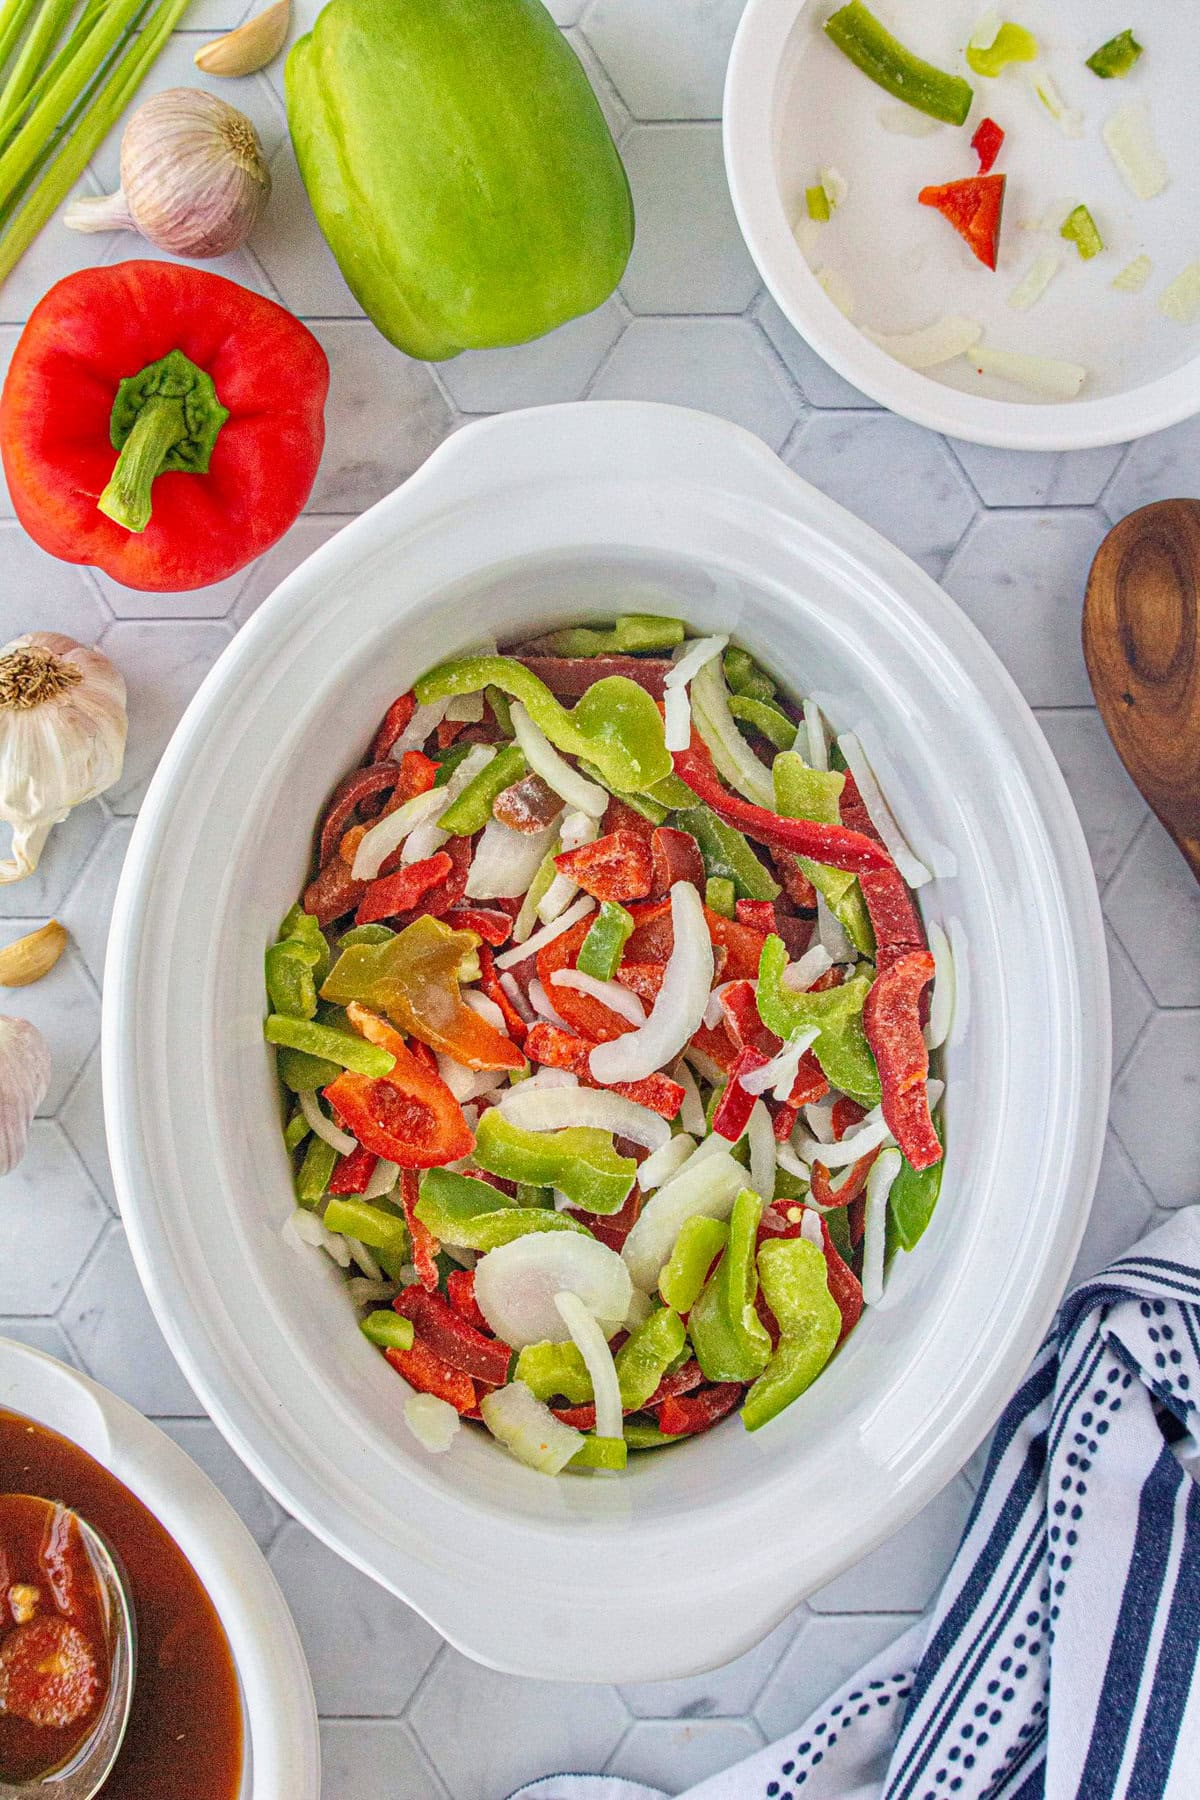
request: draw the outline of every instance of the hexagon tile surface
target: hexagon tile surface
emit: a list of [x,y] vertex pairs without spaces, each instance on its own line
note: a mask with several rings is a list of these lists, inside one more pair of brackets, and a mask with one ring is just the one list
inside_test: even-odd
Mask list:
[[[1200,1195],[1200,892],[1112,754],[1093,706],[1078,642],[1081,595],[1089,563],[1107,525],[1138,505],[1194,487],[1200,425],[1193,421],[1131,447],[1027,457],[949,441],[884,414],[814,355],[761,288],[737,232],[722,173],[719,118],[723,71],[743,0],[550,0],[550,9],[594,83],[626,157],[638,208],[638,244],[619,293],[596,312],[531,345],[468,354],[433,368],[409,361],[374,332],[318,236],[284,128],[281,63],[238,89],[272,155],[274,197],[251,251],[218,266],[308,318],[331,359],[327,454],[305,516],[260,562],[204,593],[172,597],[129,593],[101,574],[50,560],[22,534],[0,478],[0,641],[36,628],[102,641],[130,684],[130,745],[122,782],[55,831],[36,875],[0,890],[0,945],[54,913],[72,932],[71,950],[42,987],[0,996],[0,1010],[35,1017],[50,1038],[56,1074],[23,1165],[0,1185],[0,1329],[81,1366],[154,1416],[212,1474],[263,1546],[292,1605],[310,1660],[322,1713],[326,1800],[499,1800],[521,1781],[562,1768],[603,1769],[677,1791],[781,1734],[928,1603],[953,1552],[981,1459],[889,1543],[792,1612],[762,1644],[723,1669],[682,1681],[597,1688],[526,1682],[475,1667],[400,1603],[342,1563],[280,1510],[229,1451],[184,1381],[142,1295],[115,1208],[104,1140],[96,1037],[108,916],[134,817],[167,738],[208,667],[275,586],[347,521],[406,477],[465,419],[507,408],[586,398],[650,398],[709,409],[756,432],[808,480],[868,519],[943,581],[1010,669],[1038,716],[1079,810],[1103,898],[1114,999],[1114,1098],[1097,1200],[1076,1272],[1095,1269],[1160,1215]],[[85,239],[53,224],[2,290],[0,376],[30,308],[53,280],[86,263],[154,253],[127,235]],[[205,36],[246,16],[252,0],[197,0],[150,85],[198,81],[190,56]],[[115,135],[80,186],[114,185]],[[294,35],[310,27],[320,0],[296,0]]]

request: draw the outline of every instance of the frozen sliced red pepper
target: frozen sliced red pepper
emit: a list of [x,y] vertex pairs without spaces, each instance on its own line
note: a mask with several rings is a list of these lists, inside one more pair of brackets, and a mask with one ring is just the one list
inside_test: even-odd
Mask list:
[[[817,900],[815,888],[799,867],[794,853],[771,849],[771,862],[789,900],[800,912],[815,913]],[[843,823],[848,823],[843,814]]]
[[656,896],[665,895],[677,881],[688,881],[702,894],[705,886],[706,872],[698,843],[690,833],[672,827],[657,827],[650,839],[653,871],[651,892]]
[[498,947],[504,945],[511,934],[513,920],[507,913],[487,908],[457,907],[443,915],[447,924],[454,929],[473,930],[487,945]]
[[596,1418],[595,1407],[591,1402],[571,1407],[551,1407],[554,1416],[563,1423],[585,1432],[594,1430]]
[[934,974],[934,958],[928,950],[917,950],[901,956],[877,976],[864,1003],[863,1027],[880,1074],[883,1115],[907,1161],[918,1171],[939,1161],[943,1153],[930,1115],[927,1087],[929,1060],[920,1020],[920,998]]
[[719,1384],[687,1395],[670,1395],[658,1410],[658,1426],[661,1433],[668,1436],[694,1435],[709,1429],[730,1413],[737,1405],[743,1392],[742,1383],[731,1382]]
[[[590,1056],[595,1042],[566,1031],[547,1022],[539,1021],[528,1028],[524,1046],[526,1054],[531,1060],[544,1066],[571,1071],[587,1086],[600,1086],[590,1076]],[[658,1113],[665,1119],[675,1119],[682,1105],[685,1091],[681,1085],[659,1071],[635,1082],[611,1084],[610,1091]]]
[[960,235],[977,258],[989,269],[995,271],[1006,177],[1000,174],[981,174],[920,190],[918,197],[920,204],[931,207],[941,213]]
[[420,1286],[412,1286],[403,1290],[393,1301],[393,1308],[398,1314],[411,1320],[418,1338],[446,1363],[492,1386],[502,1386],[507,1380],[512,1353],[510,1347],[466,1322],[444,1296]]
[[302,903],[304,911],[314,916],[322,927],[328,926],[355,908],[366,891],[366,884],[353,878],[350,868],[336,852],[305,890]]
[[464,730],[466,722],[443,719],[436,727],[435,737],[438,748],[443,750],[449,748]]
[[876,1149],[868,1153],[850,1168],[849,1172],[839,1171],[838,1185],[834,1186],[829,1170],[817,1160],[812,1167],[811,1193],[814,1203],[823,1208],[835,1208],[851,1205],[862,1196],[870,1170],[880,1152]]
[[488,1331],[487,1321],[478,1306],[475,1296],[475,1281],[473,1269],[455,1268],[447,1277],[446,1292],[449,1303],[460,1317],[480,1331]]
[[341,1157],[335,1167],[327,1190],[334,1194],[360,1194],[364,1192],[378,1161],[378,1156],[359,1144],[353,1152]]
[[419,1178],[415,1169],[406,1168],[401,1171],[400,1196],[409,1235],[413,1262],[419,1280],[426,1291],[432,1292],[437,1289],[439,1274],[436,1262],[436,1256],[440,1247],[438,1241],[423,1221],[416,1216],[415,1209],[420,1193]]
[[653,860],[650,848],[642,838],[633,833],[618,831],[557,855],[554,860],[558,870],[600,901],[626,902],[643,898],[649,893],[653,877]]
[[602,820],[604,832],[609,833],[619,830],[629,830],[650,841],[656,828],[651,820],[614,795],[609,801]]
[[743,1135],[758,1096],[748,1093],[741,1084],[741,1077],[765,1066],[770,1058],[749,1045],[740,1050],[729,1075],[725,1089],[713,1113],[712,1131],[731,1142],[735,1142]]
[[354,770],[338,784],[328,804],[321,828],[318,853],[322,869],[337,852],[344,830],[361,803],[370,797],[395,788],[401,777],[400,766],[390,761],[382,761]]
[[776,931],[775,907],[771,901],[742,898],[735,901],[735,914],[737,922],[765,935]]
[[445,881],[454,866],[446,851],[439,851],[430,857],[410,864],[369,883],[356,912],[356,923],[361,925],[403,915],[415,908],[429,891]]
[[782,1041],[764,1025],[758,1013],[755,988],[751,980],[742,978],[732,980],[724,987],[720,997],[720,1003],[726,1029],[737,1049],[752,1047],[763,1054],[764,1062],[782,1049]]
[[410,1051],[401,1035],[367,1009],[354,1003],[348,1010],[351,1020],[367,1039],[391,1051],[396,1061],[388,1076],[373,1078],[345,1070],[325,1090],[325,1095],[353,1135],[367,1149],[406,1168],[428,1167],[457,1160],[474,1150],[474,1137],[454,1096],[444,1082]]
[[465,838],[450,838],[442,853],[450,856],[451,870],[424,894],[418,905],[395,919],[396,930],[401,929],[419,916],[442,917],[464,897],[472,856],[471,839]]
[[580,948],[592,922],[591,916],[579,920],[576,925],[547,944],[537,953],[537,974],[547,994],[552,996],[555,1009],[571,1028],[592,1041],[608,1041],[633,1029],[632,1023],[591,996],[569,988],[558,987],[553,981],[553,975],[561,970],[575,967]]
[[665,1375],[656,1391],[640,1410],[653,1410],[669,1398],[676,1397],[692,1392],[703,1384],[704,1378],[699,1363],[692,1358],[675,1371]]
[[555,657],[535,655],[518,655],[517,660],[539,677],[559,700],[578,700],[598,681],[609,676],[622,676],[642,686],[657,700],[663,700],[665,678],[673,666],[669,659],[615,655],[591,657]]
[[[485,942],[480,944],[479,955],[481,973],[479,986],[482,993],[499,1008],[503,1016],[506,1030],[514,1043],[522,1048],[525,1043],[528,1025],[504,988],[495,967],[494,956],[489,944]],[[457,915],[449,914],[446,921],[452,923]]]
[[665,965],[650,963],[637,963],[623,962],[618,969],[614,978],[618,983],[637,995],[648,1011],[652,1008],[662,984],[665,972]]
[[987,175],[993,168],[1005,137],[1005,131],[992,119],[988,117],[981,121],[971,141],[971,146],[979,158],[979,175]]
[[400,760],[400,778],[396,792],[401,798],[401,804],[433,789],[436,784],[438,765],[421,751],[413,750],[404,753]]
[[474,1380],[466,1372],[447,1363],[417,1338],[409,1350],[386,1348],[383,1354],[395,1370],[418,1392],[430,1393],[448,1402],[462,1415],[475,1410],[477,1397]]
[[816,1102],[824,1098],[829,1093],[829,1083],[812,1050],[804,1053],[798,1065],[797,1074],[788,1098],[788,1104],[798,1107]]
[[580,1211],[575,1215],[599,1241],[619,1253],[637,1221],[643,1206],[647,1198],[635,1184],[619,1211],[610,1215],[598,1215]]
[[393,746],[410,724],[416,709],[415,695],[409,690],[396,698],[387,710],[372,742],[369,757],[370,762],[378,762],[389,755]]
[[838,1098],[831,1111],[830,1122],[835,1141],[840,1142],[850,1128],[859,1123],[866,1117],[866,1110],[857,1102],[848,1096],[843,1095]]

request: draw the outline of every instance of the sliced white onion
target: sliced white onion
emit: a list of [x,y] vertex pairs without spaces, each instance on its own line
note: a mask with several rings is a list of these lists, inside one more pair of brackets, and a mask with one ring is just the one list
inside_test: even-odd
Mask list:
[[725,1079],[725,1071],[708,1055],[689,1044],[682,1054],[699,1080],[715,1085],[723,1083]]
[[968,40],[968,47],[980,50],[990,49],[995,42],[1001,28],[1002,22],[999,12],[989,8],[978,20]]
[[643,1192],[650,1192],[664,1184],[689,1158],[696,1147],[695,1139],[685,1131],[670,1138],[668,1142],[652,1153],[640,1164],[636,1178],[638,1188]]
[[1166,318],[1185,325],[1193,324],[1200,313],[1200,261],[1192,261],[1161,291],[1156,303],[1158,312]]
[[531,770],[542,777],[543,781],[569,805],[598,819],[606,811],[610,796],[604,788],[584,777],[563,758],[536,724],[519,701],[513,701],[511,708],[514,734]]
[[1036,74],[1027,72],[1026,79],[1035,97],[1059,126],[1065,136],[1072,139],[1082,138],[1084,130],[1084,115],[1079,109],[1069,106],[1048,73],[1044,72]]
[[801,1158],[811,1164],[818,1161],[829,1170],[851,1166],[879,1146],[894,1142],[892,1132],[886,1121],[881,1116],[863,1122],[855,1131],[846,1134],[839,1142],[826,1144],[811,1140],[799,1143],[795,1146]]
[[836,210],[845,200],[849,191],[849,185],[845,177],[833,166],[818,170],[818,179],[827,199],[831,211]]
[[595,1432],[598,1437],[623,1438],[623,1412],[618,1378],[613,1357],[604,1333],[591,1312],[576,1293],[564,1290],[555,1296],[555,1304],[585,1365],[592,1384],[595,1407]]
[[705,1110],[694,1075],[686,1062],[681,1057],[676,1064],[673,1077],[684,1089],[684,1098],[680,1110],[679,1119],[684,1131],[698,1139],[704,1136],[707,1129]]
[[513,1086],[540,1092],[547,1089],[577,1088],[579,1084],[578,1078],[572,1071],[540,1066],[534,1073],[520,1080],[513,1082]]
[[740,793],[755,803],[774,809],[774,792],[771,773],[751,751],[732,714],[720,659],[712,658],[701,667],[691,682],[692,712],[697,731],[709,749],[719,773]]
[[647,1320],[656,1309],[653,1301],[649,1295],[634,1287],[629,1310],[624,1321],[625,1329],[631,1333]]
[[366,831],[356,850],[351,872],[356,881],[375,880],[382,864],[416,827],[440,812],[444,805],[444,790],[431,789],[415,796],[393,812],[386,815]]
[[465,989],[461,996],[464,1002],[498,1032],[505,1036],[509,1035],[505,1017],[500,1007],[486,995],[476,989]]
[[343,1156],[351,1155],[358,1147],[356,1139],[334,1124],[330,1118],[323,1112],[317,1099],[315,1091],[310,1090],[299,1093],[298,1098],[302,1112],[313,1133]]
[[460,1428],[460,1417],[456,1409],[447,1401],[429,1393],[412,1393],[405,1399],[404,1412],[406,1423],[423,1448],[433,1454],[440,1454],[448,1450]]
[[[579,884],[563,873],[558,872],[537,906],[537,918],[544,923],[549,923],[558,918],[579,892]],[[595,841],[599,834],[599,820],[584,812],[576,809],[564,816],[561,824],[559,850],[568,852]]]
[[832,1122],[833,1100],[825,1100],[806,1104],[803,1109],[803,1116],[811,1134],[819,1144],[831,1144],[835,1141]]
[[399,1177],[399,1165],[383,1157],[379,1158],[363,1192],[363,1200],[370,1201],[384,1197],[392,1192]]
[[1153,271],[1153,262],[1147,254],[1141,253],[1122,268],[1110,283],[1112,289],[1123,292],[1138,293],[1144,289]]
[[820,709],[814,700],[806,698],[803,703],[803,723],[808,745],[807,762],[815,770],[827,773],[829,766],[829,749],[827,733]]
[[438,821],[474,778],[495,757],[495,746],[473,745],[442,787],[429,791],[441,796],[441,804],[434,814],[418,823],[405,839],[401,854],[401,865],[409,866],[436,853],[447,840],[448,834],[439,827]]
[[492,817],[487,823],[476,846],[466,884],[465,895],[471,899],[514,898],[525,894],[557,836],[557,828],[554,821],[541,831],[530,833],[517,832],[500,820]]
[[297,1207],[285,1222],[282,1235],[297,1248],[315,1248],[325,1251],[339,1267],[344,1269],[350,1267],[351,1255],[349,1247],[343,1235],[330,1232],[314,1213],[303,1207]]
[[755,1102],[747,1124],[750,1186],[759,1196],[765,1207],[771,1205],[774,1194],[777,1157],[777,1148],[771,1116],[764,1102],[760,1099]]
[[449,701],[445,715],[446,721],[466,723],[479,723],[484,717],[484,701],[482,692],[453,696]]
[[535,977],[529,981],[528,992],[530,1002],[538,1016],[564,1030],[570,1030],[568,1023],[555,1009],[547,994],[544,986],[539,978]]
[[519,982],[511,973],[505,972],[499,975],[499,985],[514,1008],[525,1023],[531,1023],[536,1016],[529,1004]]
[[1021,279],[1009,293],[1007,302],[1010,308],[1019,311],[1025,311],[1032,307],[1043,295],[1061,266],[1061,258],[1058,251],[1048,247],[1039,251]]
[[929,945],[934,957],[935,969],[925,1040],[928,1049],[935,1050],[945,1043],[953,1021],[955,990],[955,973],[953,956],[948,938],[940,924],[932,921],[927,928]]
[[745,1184],[746,1172],[725,1149],[710,1150],[702,1156],[705,1147],[702,1143],[686,1165],[651,1196],[626,1240],[621,1254],[637,1287],[652,1293],[685,1221],[696,1214],[727,1220],[739,1189]]
[[651,1151],[659,1150],[671,1140],[670,1124],[652,1110],[622,1096],[602,1090],[583,1088],[568,1090],[532,1090],[532,1081],[525,1081],[506,1091],[497,1103],[502,1113],[515,1127],[537,1131],[552,1131],[573,1126],[591,1127],[625,1137]]
[[980,374],[994,376],[1035,392],[1049,399],[1068,400],[1077,396],[1087,376],[1087,367],[1057,359],[997,349],[977,344],[971,355],[972,364]]
[[635,1026],[644,1025],[647,1015],[643,1004],[635,993],[618,982],[590,976],[577,970],[563,969],[554,973],[551,978],[551,985],[581,992],[593,998]]
[[687,691],[682,685],[664,689],[664,737],[666,749],[672,753],[687,749],[690,742],[692,723],[692,712]]
[[879,122],[884,129],[896,135],[903,135],[916,138],[928,136],[939,129],[939,121],[918,112],[906,104],[900,103],[893,106],[884,106],[879,109],[877,115]]
[[911,887],[918,887],[932,879],[930,871],[911,849],[896,820],[870,765],[858,735],[852,731],[839,735],[838,746],[858,788],[860,796],[873,825],[904,881]]
[[593,1079],[605,1085],[648,1077],[675,1057],[702,1023],[714,973],[713,950],[700,897],[691,882],[676,881],[669,892],[674,941],[661,986],[645,1024],[617,1038],[596,1045],[590,1053],[589,1068]]
[[824,1250],[824,1237],[819,1212],[811,1206],[804,1208],[801,1220],[800,1236],[813,1244],[819,1249]]
[[577,923],[597,906],[593,896],[585,894],[556,920],[535,932],[524,942],[504,952],[495,959],[496,968],[502,971],[512,968],[538,952]]
[[733,982],[722,982],[712,989],[706,1003],[703,1019],[704,1026],[710,1030],[716,1029],[722,1022],[724,1016],[722,997]]
[[352,1260],[356,1263],[366,1279],[375,1284],[380,1284],[384,1281],[383,1271],[369,1248],[357,1238],[348,1234],[344,1234],[351,1253]]
[[437,1053],[437,1063],[439,1075],[452,1094],[460,1103],[477,1099],[503,1085],[506,1070],[470,1070],[452,1057],[443,1053]]
[[557,1419],[546,1404],[536,1399],[525,1383],[516,1381],[483,1396],[479,1410],[488,1429],[518,1460],[537,1471],[549,1475],[558,1475],[585,1441],[581,1432]]
[[346,1281],[346,1290],[353,1304],[357,1307],[374,1307],[389,1304],[400,1290],[397,1283],[385,1280],[374,1281],[362,1276],[349,1276]]
[[1170,179],[1170,169],[1155,139],[1145,101],[1139,98],[1123,101],[1103,124],[1101,136],[1118,171],[1132,193],[1143,202],[1153,198],[1165,188]]
[[749,1071],[740,1077],[740,1084],[747,1093],[760,1095],[771,1089],[778,1100],[785,1101],[795,1083],[801,1058],[819,1036],[819,1029],[813,1028],[790,1039],[775,1056],[761,1068]]
[[475,1267],[475,1297],[495,1336],[515,1350],[542,1341],[564,1342],[570,1335],[555,1304],[555,1296],[564,1290],[576,1294],[594,1317],[615,1331],[626,1317],[632,1292],[629,1268],[619,1255],[596,1239],[580,1232],[532,1232],[483,1255]]
[[800,992],[808,991],[814,982],[827,972],[832,965],[833,959],[822,944],[813,945],[797,960],[785,966],[781,979],[781,985],[793,991]]
[[970,350],[982,337],[983,327],[979,322],[959,315],[946,315],[926,326],[907,333],[883,334],[862,326],[863,335],[905,366],[915,370],[922,370],[941,365]]
[[[777,1144],[776,1149],[777,1165],[798,1180],[808,1183],[811,1179],[811,1167],[803,1163],[789,1144]],[[820,1211],[830,1210],[821,1207],[809,1196],[805,1201]]]
[[389,756],[398,762],[406,752],[420,748],[446,716],[451,700],[447,697],[434,702],[417,705],[408,725],[391,747]]
[[885,1149],[876,1160],[867,1178],[865,1201],[862,1280],[863,1303],[868,1306],[877,1305],[883,1297],[887,1207],[891,1188],[900,1170],[903,1160],[899,1149]]
[[854,961],[856,957],[856,951],[844,928],[830,908],[823,895],[817,892],[817,921],[820,946],[830,959],[830,963]]
[[678,687],[686,687],[703,667],[715,658],[722,655],[729,642],[728,635],[711,635],[681,646],[671,667],[664,679],[664,690],[669,691]]

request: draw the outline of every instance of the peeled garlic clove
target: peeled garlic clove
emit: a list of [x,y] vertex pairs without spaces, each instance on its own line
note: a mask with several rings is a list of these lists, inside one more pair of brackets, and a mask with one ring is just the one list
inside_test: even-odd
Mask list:
[[266,66],[281,50],[286,39],[290,21],[291,0],[275,0],[274,4],[233,30],[201,47],[194,55],[194,63],[202,72],[223,77],[237,77],[254,73]]
[[25,1019],[0,1016],[0,1178],[14,1169],[25,1154],[32,1121],[49,1087],[51,1068],[49,1049],[40,1031]]
[[17,987],[31,984],[39,980],[55,966],[69,940],[69,934],[57,920],[51,920],[44,926],[0,948],[0,986]]

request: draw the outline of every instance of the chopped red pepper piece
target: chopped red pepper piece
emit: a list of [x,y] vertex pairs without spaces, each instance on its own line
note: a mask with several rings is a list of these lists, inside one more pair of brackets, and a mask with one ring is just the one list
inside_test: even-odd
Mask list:
[[395,1370],[418,1392],[429,1393],[449,1402],[462,1415],[475,1410],[477,1395],[474,1381],[465,1371],[451,1366],[417,1338],[409,1350],[386,1348],[383,1354]]
[[443,750],[449,748],[464,730],[466,722],[443,719],[436,727],[435,737],[438,748]]
[[[547,1022],[539,1021],[528,1028],[524,1046],[526,1054],[531,1060],[543,1065],[572,1072],[587,1086],[599,1087],[590,1074],[590,1056],[595,1042],[566,1031]],[[686,1093],[681,1085],[659,1071],[638,1081],[612,1084],[607,1090],[649,1108],[668,1120],[676,1118]]]
[[798,1065],[796,1078],[788,1098],[788,1104],[797,1107],[815,1102],[824,1098],[829,1093],[829,1083],[812,1049],[805,1052]]
[[854,1272],[843,1259],[834,1244],[826,1221],[822,1219],[821,1224],[826,1265],[826,1275],[830,1293],[842,1314],[842,1328],[838,1344],[843,1342],[858,1322],[863,1310],[863,1300],[861,1284]]
[[741,1084],[741,1076],[765,1067],[770,1058],[749,1045],[740,1049],[729,1075],[725,1089],[713,1113],[712,1131],[731,1142],[736,1142],[746,1129],[757,1096],[749,1093]]
[[879,844],[841,826],[825,825],[813,821],[786,818],[728,792],[722,785],[708,748],[694,731],[689,749],[672,753],[676,774],[724,820],[752,838],[771,846],[791,850],[827,865],[858,873],[862,870],[888,866],[890,858]]
[[863,1027],[880,1074],[883,1115],[907,1161],[918,1171],[939,1161],[943,1153],[930,1115],[927,1087],[929,1060],[920,1022],[920,997],[934,974],[934,958],[928,950],[915,950],[901,956],[877,976],[868,994],[863,1011]]
[[396,872],[370,882],[356,912],[356,923],[362,925],[404,914],[415,908],[426,893],[443,883],[454,867],[450,857],[445,851],[439,851],[430,857],[400,868]]
[[474,1137],[453,1094],[437,1074],[427,1068],[409,1049],[401,1035],[362,1006],[352,1002],[347,1015],[364,1037],[387,1048],[395,1057],[395,1065],[386,1077],[372,1078],[346,1070],[325,1089],[325,1095],[348,1128],[365,1148],[406,1168],[423,1167],[454,1161],[474,1150]]
[[742,898],[735,901],[735,914],[738,922],[756,931],[766,935],[776,931],[775,905],[770,901]]
[[416,709],[415,694],[410,690],[396,698],[387,710],[372,742],[368,760],[373,763],[380,761],[389,755],[393,746],[410,724]]
[[593,1042],[610,1040],[633,1029],[631,1022],[588,994],[555,985],[552,978],[557,971],[575,967],[579,951],[592,923],[591,916],[579,920],[576,925],[547,944],[537,953],[537,973],[546,993],[552,997],[555,1009],[571,1028]]
[[403,1290],[393,1301],[393,1308],[398,1314],[411,1320],[419,1339],[448,1364],[492,1386],[500,1386],[506,1382],[512,1355],[510,1348],[492,1335],[488,1335],[465,1321],[445,1297],[418,1285]]
[[799,1116],[800,1106],[789,1102],[775,1103],[773,1117],[773,1133],[778,1143],[788,1143]]
[[840,1141],[852,1126],[861,1122],[866,1116],[866,1110],[857,1102],[848,1096],[843,1095],[838,1098],[831,1111],[830,1121],[835,1141]]
[[718,1384],[689,1395],[673,1395],[664,1400],[658,1412],[658,1426],[661,1433],[668,1436],[693,1435],[711,1428],[735,1408],[743,1392],[742,1383],[730,1382]]
[[527,835],[542,831],[558,817],[563,808],[562,798],[537,773],[531,771],[499,794],[493,803],[492,811],[495,818],[512,829]]
[[667,1399],[692,1392],[703,1384],[704,1378],[699,1363],[693,1359],[682,1365],[679,1369],[665,1375],[656,1391],[640,1410],[653,1410]]
[[971,146],[979,158],[979,175],[986,175],[992,170],[1005,138],[1005,131],[992,119],[988,117],[981,121],[971,141]]
[[402,1207],[409,1234],[413,1263],[422,1286],[429,1292],[437,1290],[439,1274],[435,1258],[440,1247],[438,1241],[423,1221],[416,1216],[415,1209],[420,1193],[419,1178],[415,1169],[407,1168],[401,1170],[400,1194]]
[[[479,955],[481,974],[479,986],[483,994],[497,1005],[502,1013],[508,1034],[519,1047],[524,1047],[528,1025],[502,985],[495,967],[494,956],[490,946],[485,942],[480,944]],[[458,915],[447,915],[452,920]]]
[[488,1331],[487,1321],[479,1308],[475,1296],[475,1281],[473,1269],[456,1268],[447,1276],[446,1291],[448,1300],[458,1315],[478,1330]]
[[619,1211],[610,1215],[597,1215],[581,1211],[575,1215],[597,1239],[619,1253],[637,1221],[645,1201],[646,1197],[635,1184]]
[[653,870],[651,891],[656,897],[667,894],[676,881],[689,881],[702,895],[705,887],[706,873],[698,842],[690,833],[672,827],[657,827],[650,840]]
[[643,687],[658,701],[664,699],[664,681],[673,666],[669,659],[620,655],[588,657],[555,657],[535,655],[518,655],[517,660],[541,679],[559,700],[573,700],[581,697],[600,679],[610,676],[623,676]]
[[304,911],[314,916],[322,927],[328,926],[356,907],[366,890],[366,884],[353,878],[350,868],[336,852],[305,890],[302,903]]
[[989,269],[995,271],[1006,177],[999,174],[981,174],[939,185],[923,187],[918,196],[919,202],[940,212],[962,237],[975,256]]
[[627,988],[641,999],[647,1010],[651,1009],[658,995],[666,970],[662,964],[623,962],[618,969],[614,978],[621,985]]
[[[770,852],[772,864],[789,901],[801,912],[815,913],[817,900],[816,890],[800,868],[793,853],[772,848]],[[843,815],[843,823],[850,823]]]
[[783,1042],[763,1024],[757,1009],[756,992],[752,981],[744,978],[729,981],[722,991],[720,1001],[725,1027],[735,1046],[740,1050],[749,1046],[762,1053],[765,1061],[779,1052]]
[[650,842],[656,828],[651,820],[614,795],[610,799],[602,820],[604,833],[612,833],[619,830],[628,830]]
[[554,860],[558,870],[600,901],[625,902],[642,898],[649,893],[653,876],[652,852],[644,839],[633,833],[618,831],[557,855]]
[[395,788],[401,777],[400,765],[390,761],[382,761],[354,770],[338,784],[328,804],[320,831],[318,852],[319,862],[322,869],[336,854],[345,828],[363,800]]
[[450,856],[451,870],[433,887],[426,892],[417,906],[408,912],[397,917],[395,923],[398,931],[419,916],[442,917],[463,898],[472,858],[471,839],[465,837],[450,839],[442,853]]
[[848,1174],[839,1172],[839,1183],[836,1187],[832,1184],[829,1170],[819,1161],[814,1163],[812,1168],[811,1191],[814,1202],[824,1208],[837,1208],[850,1205],[861,1197],[871,1168],[880,1152],[876,1149],[870,1152],[853,1165]]
[[364,1193],[379,1158],[360,1144],[350,1153],[341,1157],[329,1182],[328,1192],[335,1194],[359,1194]]
[[726,953],[719,974],[722,981],[744,980],[756,981],[765,935],[736,920],[730,920],[705,907],[705,916],[710,938],[715,948]]
[[488,945],[498,947],[504,944],[511,934],[513,920],[507,913],[489,908],[457,907],[442,916],[451,928],[472,930]]
[[421,751],[412,750],[404,753],[400,760],[400,780],[397,786],[397,793],[402,804],[424,792],[431,791],[436,784],[438,765]]
[[551,1407],[551,1411],[559,1421],[581,1431],[594,1431],[596,1417],[594,1404],[588,1403],[571,1407]]

